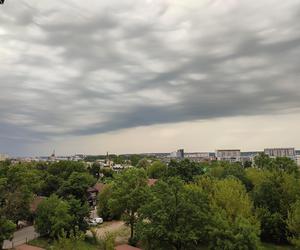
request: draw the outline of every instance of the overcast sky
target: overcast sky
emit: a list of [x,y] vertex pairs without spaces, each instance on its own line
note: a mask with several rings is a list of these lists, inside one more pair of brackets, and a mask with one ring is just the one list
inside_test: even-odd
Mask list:
[[6,0],[4,5],[0,6],[0,152],[16,155],[48,155],[55,148],[58,154],[85,153],[93,154],[109,152],[124,153],[173,151],[183,146],[188,151],[212,151],[218,148],[240,148],[244,150],[253,150],[276,146],[287,146],[300,147],[300,0],[119,0],[102,1],[90,0]]

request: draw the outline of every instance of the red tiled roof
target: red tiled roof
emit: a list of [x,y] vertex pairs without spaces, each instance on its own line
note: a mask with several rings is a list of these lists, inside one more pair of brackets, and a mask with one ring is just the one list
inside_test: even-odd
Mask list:
[[124,245],[120,245],[115,248],[115,250],[143,250],[139,248],[138,248],[125,244]]
[[35,196],[31,204],[30,205],[30,210],[32,213],[36,212],[38,205],[47,197],[39,196]]
[[159,179],[148,179],[148,186],[153,186],[158,180]]

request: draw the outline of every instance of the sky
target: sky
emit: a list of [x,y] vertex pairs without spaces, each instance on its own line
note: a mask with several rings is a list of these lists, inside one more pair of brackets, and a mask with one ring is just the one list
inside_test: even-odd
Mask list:
[[300,4],[299,0],[129,0],[96,1],[92,0],[6,0],[4,5],[0,5],[0,152],[12,155],[50,155],[53,150],[62,155],[80,153],[90,154],[117,153],[170,152],[180,148],[190,151],[212,151],[216,149],[237,148],[244,150],[261,150],[265,147],[300,147]]

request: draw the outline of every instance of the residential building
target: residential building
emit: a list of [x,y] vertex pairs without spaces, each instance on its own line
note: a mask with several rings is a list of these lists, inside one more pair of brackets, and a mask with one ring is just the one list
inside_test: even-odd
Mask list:
[[169,157],[172,158],[183,159],[184,157],[184,149],[177,149],[179,150],[170,153]]
[[268,149],[264,149],[264,153],[270,157],[272,158],[281,157],[288,157],[292,159],[296,160],[296,152],[294,148],[266,148]]
[[182,159],[183,159],[185,155],[184,154],[184,149],[181,149],[177,150],[177,158]]
[[88,198],[88,202],[90,206],[96,206],[97,202],[97,198],[99,193],[103,190],[106,184],[102,183],[96,183],[94,186],[87,189]]
[[215,156],[208,152],[193,152],[189,153],[186,153],[185,152],[184,157],[187,158],[192,161],[197,162],[209,162],[213,160],[215,160]]
[[216,150],[216,156],[217,160],[222,161],[237,162],[241,161],[241,151],[238,149],[231,149],[229,150]]
[[300,167],[300,154],[296,154],[295,158],[298,166]]
[[4,161],[8,159],[10,157],[8,155],[4,154],[0,154],[0,161]]

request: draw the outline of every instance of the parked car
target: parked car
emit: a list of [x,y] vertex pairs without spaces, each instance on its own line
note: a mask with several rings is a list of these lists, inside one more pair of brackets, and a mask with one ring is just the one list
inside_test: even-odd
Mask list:
[[98,223],[96,224],[102,224],[103,223],[103,219],[101,217],[97,217],[93,219]]
[[88,225],[91,226],[96,226],[99,224],[93,219],[91,219],[87,221]]
[[97,218],[92,218],[87,221],[88,225],[91,226],[97,226],[98,224],[102,224],[103,223],[103,219],[99,217],[95,217]]

